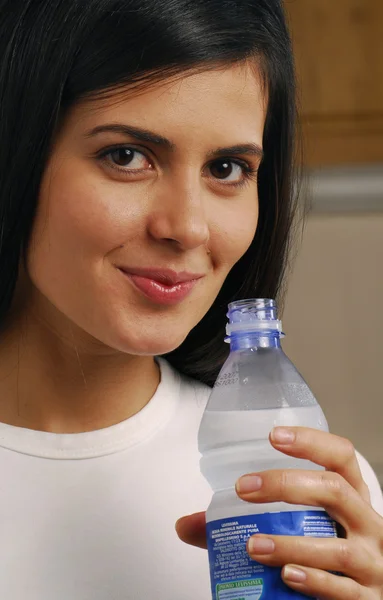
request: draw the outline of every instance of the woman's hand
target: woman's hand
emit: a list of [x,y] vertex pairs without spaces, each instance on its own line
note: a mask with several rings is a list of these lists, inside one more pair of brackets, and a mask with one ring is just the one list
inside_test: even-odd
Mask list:
[[[255,560],[266,565],[283,567],[282,576],[286,585],[304,594],[326,600],[383,600],[383,519],[371,507],[368,488],[363,480],[354,448],[348,440],[331,434],[312,429],[299,427],[283,428],[277,427],[270,433],[270,441],[275,448],[288,455],[309,460],[324,467],[327,471],[274,470],[244,476],[237,481],[236,489],[240,498],[251,503],[280,502],[322,507],[341,525],[344,531],[344,538],[316,538],[257,534],[248,539],[247,548],[249,555]],[[176,526],[181,541],[206,549],[205,513],[198,513],[179,520]],[[343,576],[335,575],[327,571],[341,572]]]

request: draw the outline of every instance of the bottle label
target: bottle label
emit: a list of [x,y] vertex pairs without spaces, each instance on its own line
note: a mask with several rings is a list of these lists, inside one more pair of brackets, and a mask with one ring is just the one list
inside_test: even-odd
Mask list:
[[282,581],[280,568],[265,566],[251,559],[246,550],[246,543],[249,537],[257,533],[280,535],[319,537],[336,537],[336,523],[323,511],[313,510],[257,514],[212,521],[207,524],[207,536],[213,600],[290,600],[307,597],[289,588]]

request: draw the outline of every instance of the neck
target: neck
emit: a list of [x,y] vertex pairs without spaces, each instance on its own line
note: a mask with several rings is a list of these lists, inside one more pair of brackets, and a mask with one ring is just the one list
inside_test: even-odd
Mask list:
[[65,337],[60,327],[55,328],[32,311],[27,314],[13,314],[0,339],[0,422],[36,430],[58,433],[77,433],[101,429],[118,423],[136,414],[149,402],[159,383],[159,369],[153,357],[128,355],[103,346],[95,340],[87,340],[73,327],[67,327]]

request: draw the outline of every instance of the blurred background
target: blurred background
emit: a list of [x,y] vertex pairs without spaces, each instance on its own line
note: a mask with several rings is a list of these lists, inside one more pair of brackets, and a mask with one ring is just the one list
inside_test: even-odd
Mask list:
[[303,193],[311,206],[290,278],[284,313],[284,329],[287,335],[284,348],[308,382],[323,408],[333,432],[350,438],[361,453],[370,461],[383,485],[383,201],[383,0],[284,0],[292,33],[300,86],[301,126],[303,134],[305,171],[308,177]]

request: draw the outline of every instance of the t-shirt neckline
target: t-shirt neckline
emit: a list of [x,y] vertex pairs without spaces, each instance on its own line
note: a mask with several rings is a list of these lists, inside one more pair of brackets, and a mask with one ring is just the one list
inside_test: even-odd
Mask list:
[[106,428],[88,432],[59,434],[34,430],[0,423],[0,447],[37,457],[56,459],[82,459],[93,458],[115,453],[129,448],[149,438],[169,421],[179,398],[180,384],[180,376],[164,359],[155,357],[160,367],[161,379],[156,391],[148,403],[135,415],[119,423]]

